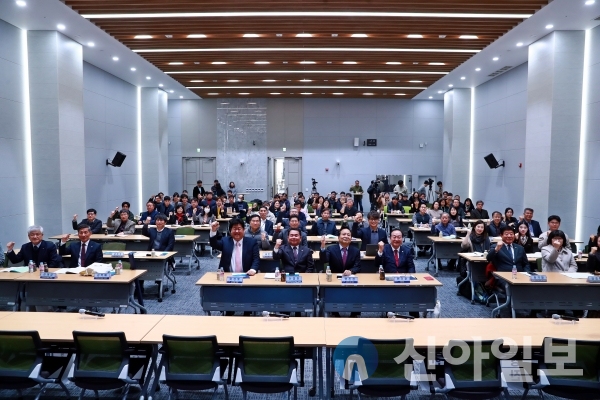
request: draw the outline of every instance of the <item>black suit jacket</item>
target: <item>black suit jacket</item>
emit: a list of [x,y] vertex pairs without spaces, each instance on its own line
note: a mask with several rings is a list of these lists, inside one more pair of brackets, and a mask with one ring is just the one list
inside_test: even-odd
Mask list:
[[[288,244],[289,227],[278,232],[274,232],[272,241],[274,242],[278,239],[282,239],[283,244],[286,245]],[[307,240],[307,236],[306,232],[301,231],[301,246],[308,246]]]
[[153,249],[157,251],[173,251],[174,246],[175,242],[175,231],[171,229],[165,228],[163,229],[160,242],[160,246],[157,248],[154,247],[154,242],[157,236],[158,232],[156,228],[149,228],[147,224],[143,224],[142,229],[142,235],[150,238],[147,249],[149,251]]
[[360,251],[354,246],[350,245],[348,248],[347,260],[344,266],[341,251],[339,244],[334,244],[320,251],[320,261],[329,263],[330,268],[333,273],[342,273],[346,270],[350,270],[354,274],[359,273],[361,268],[360,263]]
[[[230,269],[234,246],[234,241],[232,237],[223,237],[218,233],[214,236],[210,237],[210,246],[215,249],[222,251],[221,259],[219,265],[226,272],[232,272]],[[251,268],[258,272],[259,268],[259,249],[257,241],[255,239],[248,237],[244,237],[242,240],[242,261],[243,271],[248,272]]]
[[510,251],[505,244],[500,250],[501,251],[496,252],[496,246],[492,247],[488,253],[487,258],[488,261],[492,262],[498,272],[511,272],[513,265],[516,265],[519,272],[530,272],[530,266],[524,249],[522,246],[513,243],[514,253],[514,262]]
[[[223,205],[222,207],[222,211],[220,214],[220,218],[226,218],[228,217],[226,211],[227,208],[226,205]],[[216,203],[215,205],[211,207],[211,212],[216,218],[217,216],[217,208]]]
[[[70,260],[67,268],[74,268],[78,267],[79,259],[81,251],[81,242],[74,242],[67,246],[63,243],[59,248],[59,253],[62,255],[70,255]],[[101,245],[97,243],[90,240],[87,245],[86,251],[85,264],[83,267],[87,267],[95,262],[101,263],[103,260],[103,256],[102,249]]]
[[273,236],[274,233],[273,222],[267,219],[266,218],[264,229],[267,234],[271,236]]
[[532,236],[535,237],[539,237],[543,232],[538,221],[532,220],[531,219],[531,223],[533,230]]
[[[57,251],[56,245],[52,242],[42,240],[39,246],[37,263],[44,262],[51,268],[57,268],[61,266],[62,260]],[[7,256],[14,265],[22,261],[24,266],[28,265],[29,260],[34,260],[33,253],[33,244],[29,242],[24,244],[23,244],[18,254],[13,251],[8,252]]]
[[470,213],[470,219],[476,219],[474,220],[483,219],[490,219],[489,214],[487,210],[483,209],[480,211],[475,208],[476,209],[472,209]]
[[283,270],[288,273],[297,272],[303,273],[306,272],[310,273],[314,271],[313,251],[306,246],[298,245],[298,256],[296,260],[294,260],[292,245],[282,245],[277,252],[273,251],[273,256],[274,260],[281,260]]
[[384,248],[382,255],[377,254],[375,258],[375,265],[382,265],[386,273],[415,273],[414,256],[414,247],[407,245],[402,245],[399,249],[399,265],[396,267],[394,252],[390,244],[386,244]]
[[338,231],[336,227],[336,222],[329,220],[327,228],[325,228],[324,220],[320,219],[315,223],[314,222],[310,231],[309,235],[316,236],[321,236],[327,234],[338,236]]
[[101,233],[102,229],[102,221],[96,218],[91,224],[87,219],[88,218],[84,219],[78,224],[76,220],[72,220],[72,226],[74,230],[77,230],[77,225],[82,224],[89,226],[92,234],[96,234]]
[[352,236],[358,238],[362,239],[361,249],[362,251],[366,250],[366,244],[377,244],[380,240],[386,244],[388,243],[388,239],[385,230],[381,229],[377,229],[379,237],[377,243],[371,243],[371,229],[370,227],[358,229],[358,224],[353,224],[352,229]]

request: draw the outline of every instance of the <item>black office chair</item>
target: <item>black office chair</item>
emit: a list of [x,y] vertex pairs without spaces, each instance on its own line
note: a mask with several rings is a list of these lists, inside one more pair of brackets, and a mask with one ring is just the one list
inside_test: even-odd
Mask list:
[[[134,294],[137,300],[138,304],[139,304],[143,307],[144,306],[143,297],[143,281],[138,280],[140,279],[135,279],[134,282]],[[135,252],[129,252],[128,255],[129,262],[130,268],[131,270],[135,270],[137,267],[135,259]],[[137,310],[134,311],[137,313]]]

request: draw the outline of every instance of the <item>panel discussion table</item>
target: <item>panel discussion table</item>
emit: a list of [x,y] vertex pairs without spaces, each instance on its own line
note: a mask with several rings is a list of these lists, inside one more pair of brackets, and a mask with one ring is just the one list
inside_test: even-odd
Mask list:
[[[280,267],[280,261],[273,258],[273,250],[260,250],[260,260],[259,264],[260,272],[274,272],[277,267]],[[375,256],[366,256],[364,251],[361,251],[361,273],[369,273],[378,272],[378,266],[375,265]],[[324,263],[320,261],[320,257],[319,250],[315,251],[313,249],[313,258],[315,265],[315,271],[318,272],[324,271]]]
[[[98,234],[91,234],[90,240],[100,243],[121,242],[126,243],[126,251],[147,251],[149,239],[148,237],[141,235],[127,235],[119,236],[112,234],[108,235]],[[189,255],[188,270],[188,276],[191,272],[191,265],[195,256],[194,248],[194,244],[200,237],[200,235],[181,235],[175,234],[175,244],[173,250],[175,252],[179,255],[184,257]],[[56,235],[49,238],[52,240],[61,241],[63,235]],[[79,240],[78,236],[75,234],[71,234],[69,240]]]

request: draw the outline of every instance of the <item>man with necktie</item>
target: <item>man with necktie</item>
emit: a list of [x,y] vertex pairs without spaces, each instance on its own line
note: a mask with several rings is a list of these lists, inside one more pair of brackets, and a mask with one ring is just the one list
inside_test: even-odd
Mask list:
[[57,268],[61,266],[62,260],[57,251],[56,245],[52,242],[43,240],[43,227],[35,225],[28,227],[27,233],[30,242],[23,244],[17,255],[13,249],[16,242],[11,242],[7,243],[7,258],[14,264],[22,263],[26,267],[31,259],[38,266],[39,262],[43,262],[51,268]]
[[79,242],[72,242],[69,246],[65,246],[71,235],[67,234],[63,235],[61,239],[62,243],[59,249],[59,255],[70,255],[70,260],[67,268],[85,267],[84,268],[96,262],[101,263],[103,259],[102,247],[97,243],[90,240],[91,232],[89,225],[85,224],[79,224],[77,227]]
[[378,211],[371,211],[367,214],[369,227],[361,228],[359,223],[355,222],[352,226],[352,236],[361,239],[362,242],[361,247],[361,251],[366,250],[366,244],[376,244],[380,242],[387,244],[388,240],[387,235],[384,229],[379,228],[380,215]]
[[491,262],[498,272],[511,272],[514,264],[519,272],[530,272],[530,266],[524,249],[521,245],[514,243],[515,236],[512,228],[505,226],[500,228],[502,241],[497,244],[495,248],[490,249],[487,256],[487,260]]
[[277,239],[276,244],[273,250],[273,256],[274,260],[281,260],[281,264],[283,269],[282,273],[293,273],[298,272],[303,273],[307,272],[309,273],[314,272],[314,266],[313,251],[306,246],[301,245],[301,234],[300,229],[290,228],[288,232],[288,244],[283,244],[283,239]]

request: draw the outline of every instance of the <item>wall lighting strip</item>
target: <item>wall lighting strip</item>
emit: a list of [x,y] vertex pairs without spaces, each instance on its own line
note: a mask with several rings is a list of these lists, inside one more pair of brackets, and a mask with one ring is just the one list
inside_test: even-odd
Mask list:
[[395,87],[373,86],[315,86],[307,85],[305,86],[207,86],[185,87],[188,89],[204,89],[208,90],[229,89],[254,89],[258,90],[267,89],[338,89],[374,89],[397,90],[404,90],[408,89],[423,90],[427,89],[427,87]]
[[141,87],[137,87],[137,143],[138,161],[137,165],[138,169],[138,210],[143,210],[143,200],[142,177],[142,139],[141,116]]
[[30,109],[29,77],[28,54],[28,49],[27,30],[21,30],[21,47],[22,63],[23,85],[23,110],[24,126],[24,153],[26,180],[26,197],[30,201],[26,201],[28,226],[34,225],[35,221],[34,208],[33,176],[32,155],[32,141],[31,132]]
[[584,231],[584,215],[585,197],[587,159],[586,150],[587,152],[588,124],[589,82],[590,78],[590,68],[592,43],[592,34],[591,30],[586,30],[585,35],[584,62],[582,96],[582,104],[580,136],[579,159],[579,171],[578,178],[577,201],[576,224],[576,240],[584,240],[587,235]]
[[191,12],[169,13],[122,13],[90,14],[82,14],[82,17],[89,19],[122,19],[161,18],[211,18],[222,17],[226,18],[237,17],[348,17],[352,18],[361,17],[394,18],[462,18],[485,19],[528,19],[532,14],[485,13],[426,13],[404,12],[342,12],[310,11],[290,12],[274,11],[270,12],[264,11],[256,12]]
[[422,75],[446,75],[450,73],[448,72],[411,71],[379,71],[347,70],[332,71],[324,70],[241,70],[237,71],[223,70],[215,70],[211,71],[167,71],[164,73],[173,75],[178,74],[229,74],[233,75],[242,74],[370,74],[399,74]]
[[474,142],[475,128],[474,124],[475,118],[475,87],[471,88],[470,119],[470,134],[469,157],[469,198],[473,199],[473,172],[474,150]]
[[138,53],[181,53],[192,52],[196,53],[217,52],[379,52],[398,53],[402,52],[423,53],[467,53],[471,54],[478,53],[482,50],[472,49],[439,49],[417,48],[344,48],[315,47],[313,48],[303,47],[281,48],[269,48],[263,47],[247,48],[179,48],[145,49],[134,49],[133,52]]

